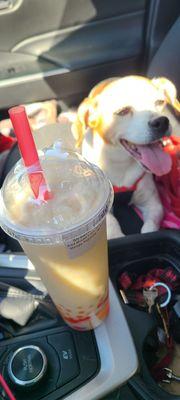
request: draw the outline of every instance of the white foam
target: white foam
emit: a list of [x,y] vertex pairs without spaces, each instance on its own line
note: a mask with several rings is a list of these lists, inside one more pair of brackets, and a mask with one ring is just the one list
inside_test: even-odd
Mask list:
[[46,179],[54,197],[46,202],[35,199],[30,186],[28,176],[25,169],[15,167],[14,174],[10,174],[4,190],[4,199],[9,217],[17,224],[34,229],[48,230],[64,229],[70,226],[74,226],[90,218],[99,208],[103,201],[104,193],[104,181],[103,184],[94,170],[77,156],[76,157],[62,148],[61,143],[57,143],[51,149],[47,149],[45,153],[46,159],[42,159],[41,163]]

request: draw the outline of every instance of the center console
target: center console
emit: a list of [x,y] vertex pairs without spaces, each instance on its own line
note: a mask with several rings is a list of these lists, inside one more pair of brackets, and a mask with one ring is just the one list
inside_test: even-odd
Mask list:
[[[105,322],[94,331],[80,332],[73,330],[66,325],[57,312],[48,295],[44,297],[24,328],[11,321],[0,318],[1,335],[0,340],[0,371],[14,394],[17,400],[37,400],[41,399],[50,400],[65,398],[69,400],[92,400],[101,398],[130,379],[137,369],[138,365],[137,356],[128,326],[114,289],[110,281],[110,313]],[[45,289],[42,284],[33,267],[24,255],[0,255],[1,266],[0,271],[0,281],[27,291],[36,298],[40,298]],[[4,398],[3,390],[0,386],[0,397]]]

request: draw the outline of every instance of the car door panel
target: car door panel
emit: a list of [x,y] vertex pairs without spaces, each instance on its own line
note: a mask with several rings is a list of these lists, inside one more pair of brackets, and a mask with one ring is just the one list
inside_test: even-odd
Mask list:
[[69,104],[79,95],[83,95],[94,83],[110,75],[116,75],[132,73],[139,69],[143,45],[143,36],[144,22],[147,0],[129,0],[125,2],[121,0],[75,0],[21,0],[16,8],[4,14],[0,13],[0,24],[1,28],[0,43],[0,97],[1,107],[5,108],[15,103],[39,100],[52,97],[57,98],[70,99]]
[[45,34],[30,38],[16,46],[12,52],[19,52],[27,54],[35,55],[52,62],[57,65],[67,67],[69,71],[116,60],[125,59],[129,57],[137,57],[142,53],[143,39],[143,29],[144,11],[134,13],[125,15],[106,19],[106,20],[89,23],[83,26],[78,26],[71,28],[62,29],[58,31]]
[[103,64],[70,72],[62,67],[57,67],[52,70],[41,72],[37,72],[36,74],[28,75],[21,77],[12,78],[0,81],[0,104],[5,106],[2,108],[7,108],[15,104],[28,103],[52,98],[62,100],[63,106],[69,106],[70,107],[78,104],[91,88],[98,82],[110,76],[115,76],[131,74],[139,69],[139,61],[135,58],[130,58],[122,61]]
[[0,38],[0,51],[10,51],[20,42],[30,37],[68,27],[86,23],[89,21],[93,21],[100,20],[128,13],[144,10],[146,2],[146,0],[110,0],[32,0],[14,0],[14,6],[7,11],[0,12],[0,29],[1,33]]
[[[162,37],[157,28],[158,18],[155,19],[155,26],[152,27],[153,9],[158,13],[163,1],[147,0],[66,0],[0,0],[0,6],[2,1],[9,1],[11,6],[6,10],[0,10],[0,108],[6,108],[13,104],[40,100],[54,97],[65,101],[69,106],[86,94],[96,82],[109,76],[143,72],[143,60],[149,45],[152,47],[151,52],[158,46],[158,36]],[[168,19],[168,13],[167,0],[162,12],[166,14],[165,21],[171,23],[176,16],[177,0],[171,0],[171,9],[173,6],[173,18]]]

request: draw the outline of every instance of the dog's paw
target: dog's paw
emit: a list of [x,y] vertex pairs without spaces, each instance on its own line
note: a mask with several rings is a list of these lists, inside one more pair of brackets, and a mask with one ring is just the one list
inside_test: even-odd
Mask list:
[[157,231],[159,228],[159,226],[152,220],[147,220],[143,225],[141,231],[141,233],[148,233]]
[[111,239],[119,238],[124,236],[124,235],[117,220],[116,219],[111,213],[108,213],[106,218],[107,224],[107,236],[108,240]]

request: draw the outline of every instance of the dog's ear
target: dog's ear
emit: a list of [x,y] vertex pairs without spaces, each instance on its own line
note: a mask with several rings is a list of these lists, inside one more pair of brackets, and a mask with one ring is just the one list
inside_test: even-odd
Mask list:
[[100,82],[92,89],[90,93],[88,98],[85,98],[78,108],[76,120],[72,123],[72,133],[76,140],[76,148],[81,146],[86,129],[89,127],[93,130],[98,130],[99,134],[103,137],[102,130],[100,127],[102,121],[98,106],[98,99],[103,91],[104,88],[117,79],[117,78],[113,77]]
[[180,113],[180,104],[177,98],[177,93],[176,88],[172,81],[164,77],[159,77],[161,78],[156,78],[152,79],[152,82],[154,86],[155,86],[163,92],[166,98],[168,103],[179,113]]
[[85,98],[83,102],[80,105],[77,112],[77,116],[75,120],[72,125],[72,133],[76,140],[76,147],[80,147],[82,143],[86,130],[89,127],[93,129],[97,129],[99,122],[99,116],[97,106],[97,100],[92,98]]

